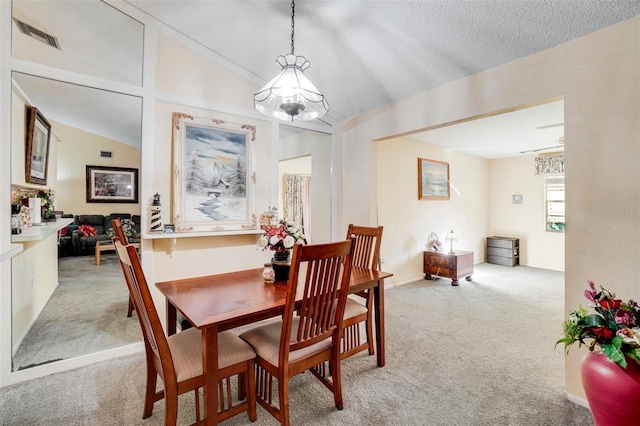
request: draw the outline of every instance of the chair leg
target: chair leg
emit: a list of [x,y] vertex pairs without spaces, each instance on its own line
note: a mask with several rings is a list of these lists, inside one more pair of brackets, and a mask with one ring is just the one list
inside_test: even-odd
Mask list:
[[287,378],[279,377],[278,380],[279,402],[279,407],[281,418],[281,426],[290,426],[289,405],[289,401],[288,394],[289,396],[288,382]]
[[366,304],[367,308],[367,320],[365,321],[366,333],[368,348],[369,355],[374,355],[375,351],[374,347],[373,328],[373,294],[370,288],[367,292]]
[[335,405],[338,410],[343,410],[343,401],[341,383],[341,377],[340,354],[339,347],[336,349],[334,349],[333,359],[331,363],[331,367],[333,390]]
[[255,368],[255,362],[252,358],[252,360],[247,361],[247,373],[245,374],[246,390],[246,395],[248,407],[248,415],[251,422],[255,422],[257,420],[256,401],[257,396],[256,391]]
[[157,373],[151,365],[149,360],[147,360],[147,376],[146,385],[145,400],[143,412],[143,419],[149,418],[152,414],[153,407],[155,400],[155,392],[157,381]]
[[169,385],[168,387],[166,382],[165,385],[164,397],[165,401],[165,426],[173,426],[177,424],[177,419],[178,399],[177,390],[176,386]]
[[367,319],[365,322],[367,342],[368,344],[368,351],[369,355],[374,355],[375,351],[374,348],[373,327],[372,325],[373,321],[373,317],[371,309],[370,308],[367,314]]
[[197,389],[194,389],[195,397],[195,402],[196,418],[196,422],[199,423],[200,423],[201,419],[200,416],[200,412],[199,393],[199,388],[195,388]]

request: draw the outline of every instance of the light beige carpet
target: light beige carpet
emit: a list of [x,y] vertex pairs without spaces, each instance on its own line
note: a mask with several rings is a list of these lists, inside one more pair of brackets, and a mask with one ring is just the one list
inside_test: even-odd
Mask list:
[[59,284],[45,307],[27,334],[13,357],[13,371],[27,367],[96,352],[136,342],[141,340],[139,324],[135,314],[131,317],[127,318],[128,292],[122,271],[115,253],[103,253],[101,265],[97,266],[93,256],[66,257],[59,259]]
[[[511,425],[516,426],[583,426],[593,424],[588,410],[563,399],[564,354],[561,349],[554,350],[554,343],[560,334],[563,317],[563,273],[524,267],[509,268],[495,265],[477,264],[473,282],[461,281],[459,287],[450,287],[450,280],[421,281],[386,290],[387,366],[378,369],[374,356],[362,354],[343,361],[344,410],[335,410],[332,395],[311,374],[305,373],[292,379],[290,388],[292,425],[398,425],[481,426]],[[157,403],[152,418],[141,420],[144,388],[144,356],[140,354],[87,367],[0,389],[0,416],[2,425],[162,425],[164,411],[162,403]],[[193,394],[180,397],[179,425],[194,422]],[[276,425],[276,421],[262,409],[258,408],[258,425]],[[228,425],[251,425],[245,414],[222,423]]]

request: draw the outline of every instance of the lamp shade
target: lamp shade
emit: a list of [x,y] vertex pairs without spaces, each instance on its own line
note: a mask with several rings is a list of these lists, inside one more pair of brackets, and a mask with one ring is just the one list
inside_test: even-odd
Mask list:
[[329,107],[324,97],[303,73],[311,65],[304,57],[291,54],[278,56],[276,60],[282,71],[254,95],[254,105],[259,112],[267,116],[273,116],[284,121],[291,121],[295,120],[308,121],[322,117],[328,112]]
[[453,231],[453,230],[446,234],[445,238],[445,242],[450,242],[457,241],[458,239],[457,235],[456,235]]
[[446,234],[445,239],[445,243],[449,243],[450,244],[450,248],[449,253],[454,253],[453,247],[453,243],[456,242],[457,242],[458,238],[456,234],[455,234],[452,229],[450,232]]

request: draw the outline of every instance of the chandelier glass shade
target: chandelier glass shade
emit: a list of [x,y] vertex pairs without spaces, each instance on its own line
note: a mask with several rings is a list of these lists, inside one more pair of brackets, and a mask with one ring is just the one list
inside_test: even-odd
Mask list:
[[329,106],[324,96],[303,73],[311,65],[304,57],[294,55],[294,27],[295,5],[292,0],[291,29],[291,54],[277,56],[276,63],[281,67],[281,72],[269,82],[254,95],[254,106],[261,113],[267,116],[275,117],[284,121],[308,121],[322,117],[328,112]]

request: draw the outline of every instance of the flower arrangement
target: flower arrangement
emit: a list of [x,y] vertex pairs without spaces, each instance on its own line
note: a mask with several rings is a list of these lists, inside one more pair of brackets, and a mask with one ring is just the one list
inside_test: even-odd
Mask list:
[[[137,237],[137,233],[135,229],[135,223],[130,219],[121,219],[121,225],[126,236],[128,240],[130,240]],[[115,232],[112,227],[107,230],[107,235],[110,237],[115,237]]]
[[41,199],[42,218],[50,219],[55,217],[54,210],[54,193],[49,189],[45,191],[41,190],[37,191],[36,196]]
[[54,210],[54,202],[55,200],[53,191],[49,189],[45,190],[41,190],[31,193],[22,193],[12,194],[12,205],[23,205],[27,207],[29,206],[29,198],[40,198],[41,202],[41,212],[42,218],[49,219],[55,217]]
[[593,303],[593,307],[596,312],[589,314],[587,310],[580,305],[578,309],[571,312],[568,318],[563,324],[564,337],[557,341],[556,345],[563,343],[566,353],[576,341],[580,345],[586,344],[585,339],[593,339],[589,346],[590,351],[599,348],[606,357],[622,367],[627,368],[626,358],[632,359],[640,366],[640,308],[637,302],[630,300],[626,302],[616,298],[614,293],[600,286],[600,291],[597,290],[593,281],[589,281],[589,288],[584,292],[585,297]]
[[267,228],[265,233],[258,239],[257,246],[263,250],[269,249],[278,253],[289,252],[295,244],[302,244],[306,243],[306,238],[299,227],[291,223],[285,219],[281,219],[276,226]]

